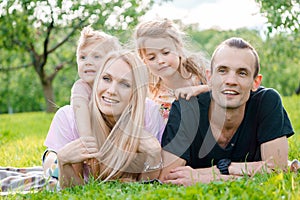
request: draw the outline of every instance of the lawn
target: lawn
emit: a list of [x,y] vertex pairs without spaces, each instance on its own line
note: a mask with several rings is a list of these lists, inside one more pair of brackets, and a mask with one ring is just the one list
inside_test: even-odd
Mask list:
[[[225,182],[219,181],[208,184],[200,184],[188,187],[184,187],[168,185],[150,184],[128,183],[113,182],[105,183],[91,182],[84,186],[80,186],[58,192],[51,192],[44,190],[38,193],[22,195],[18,194],[1,198],[8,199],[104,199],[300,199],[300,175],[296,173],[286,172],[288,173],[257,174],[252,178],[245,177],[235,181],[229,182]],[[43,142],[46,136],[53,114],[49,114],[40,112],[34,113],[24,113],[8,115],[4,114],[0,115],[0,166],[27,167],[41,165],[41,156],[45,148]],[[284,105],[291,119],[296,134],[289,139],[289,159],[300,158],[300,96],[283,97]]]

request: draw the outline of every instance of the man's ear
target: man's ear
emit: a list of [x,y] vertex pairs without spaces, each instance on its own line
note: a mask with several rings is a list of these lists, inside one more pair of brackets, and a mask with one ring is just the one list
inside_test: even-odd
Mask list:
[[258,88],[260,85],[262,81],[263,76],[260,74],[258,74],[254,80],[252,88],[252,91],[255,92]]

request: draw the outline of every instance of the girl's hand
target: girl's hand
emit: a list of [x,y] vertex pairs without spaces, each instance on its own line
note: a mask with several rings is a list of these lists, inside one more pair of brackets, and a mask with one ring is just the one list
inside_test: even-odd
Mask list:
[[209,91],[209,89],[208,85],[196,85],[198,86],[193,86],[181,88],[176,89],[175,92],[175,97],[177,101],[179,98],[183,98],[187,100],[189,100],[192,96],[196,96],[201,93]]

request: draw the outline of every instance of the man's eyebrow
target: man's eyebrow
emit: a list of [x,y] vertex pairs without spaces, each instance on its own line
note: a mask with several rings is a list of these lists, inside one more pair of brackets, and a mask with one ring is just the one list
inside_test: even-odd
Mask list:
[[248,68],[244,67],[241,67],[237,69],[239,70],[242,71],[240,70],[250,71]]
[[223,64],[221,64],[216,66],[215,65],[215,69],[225,68],[229,68],[229,67]]

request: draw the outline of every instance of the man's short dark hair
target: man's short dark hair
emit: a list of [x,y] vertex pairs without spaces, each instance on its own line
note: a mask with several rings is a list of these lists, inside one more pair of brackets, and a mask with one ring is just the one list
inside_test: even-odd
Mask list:
[[225,46],[234,47],[240,49],[250,49],[253,54],[255,57],[255,66],[254,79],[258,74],[260,69],[259,58],[259,57],[254,47],[249,43],[243,39],[241,38],[236,37],[232,37],[222,42],[215,50],[212,56],[211,65],[211,72],[212,70],[213,64],[216,53],[218,52],[221,47]]

